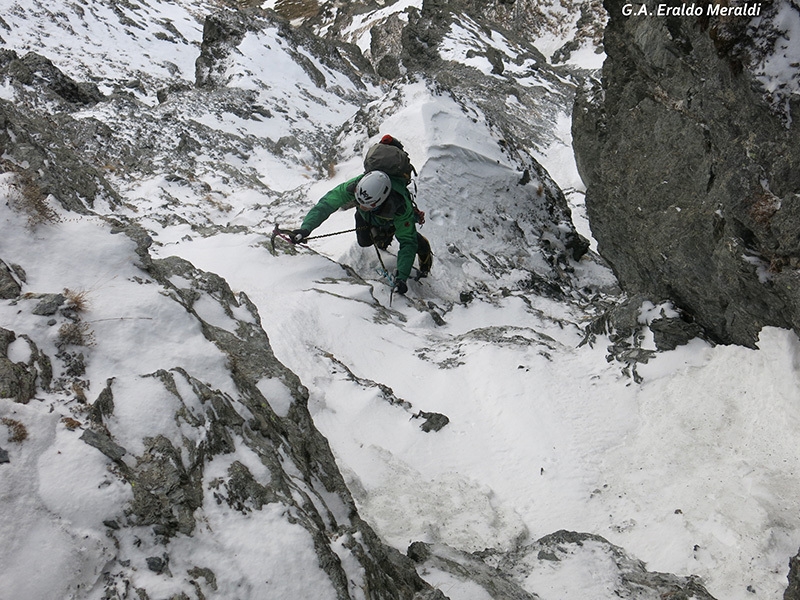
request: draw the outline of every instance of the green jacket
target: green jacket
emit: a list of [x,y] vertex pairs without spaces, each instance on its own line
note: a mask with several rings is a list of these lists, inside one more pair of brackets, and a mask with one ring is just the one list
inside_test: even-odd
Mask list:
[[[387,199],[377,211],[368,212],[355,208],[363,219],[371,226],[380,229],[393,229],[395,237],[399,243],[397,262],[398,279],[405,280],[409,277],[417,251],[417,235],[412,201],[403,178],[391,177],[392,191]],[[309,212],[303,221],[301,228],[311,231],[315,229],[337,210],[355,203],[355,193],[356,185],[363,175],[360,175],[337,186],[324,195]]]

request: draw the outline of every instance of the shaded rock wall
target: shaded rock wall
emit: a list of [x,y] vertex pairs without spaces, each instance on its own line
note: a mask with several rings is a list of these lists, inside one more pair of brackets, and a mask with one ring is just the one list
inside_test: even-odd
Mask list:
[[[757,60],[747,17],[623,16],[623,1],[605,0],[610,19],[605,36],[606,59],[601,81],[585,88],[575,101],[573,136],[579,170],[587,186],[586,206],[599,251],[612,265],[625,291],[672,299],[717,341],[754,346],[761,327],[768,325],[799,329],[800,311],[797,294],[800,242],[798,218],[800,183],[800,135],[789,115],[798,115],[799,103],[789,97],[778,111],[765,95],[749,67]],[[655,14],[655,1],[643,5]]]

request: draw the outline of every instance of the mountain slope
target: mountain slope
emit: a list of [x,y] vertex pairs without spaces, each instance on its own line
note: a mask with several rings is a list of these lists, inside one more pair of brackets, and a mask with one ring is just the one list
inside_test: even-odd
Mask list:
[[[296,29],[273,13],[186,2],[147,5],[130,2],[62,7],[60,14],[36,2],[4,14],[2,78],[3,142],[2,282],[5,367],[0,464],[6,506],[0,588],[15,597],[148,598],[312,597],[327,598],[658,598],[668,594],[711,598],[694,574],[719,598],[750,598],[747,586],[772,596],[785,586],[786,562],[797,546],[792,463],[798,341],[784,331],[763,330],[758,353],[742,348],[713,348],[700,340],[658,355],[653,332],[681,321],[672,306],[620,301],[615,279],[576,231],[561,179],[575,177],[564,127],[577,80],[572,69],[552,69],[527,42],[469,12],[450,14],[435,3],[407,7],[405,24],[378,10],[363,17],[381,31],[396,28],[399,76],[369,66],[352,45]],[[383,132],[402,138],[419,172],[415,186],[435,255],[434,274],[393,299],[378,275],[375,251],[357,248],[350,234],[332,235],[302,248],[268,240],[275,222],[290,228],[329,187],[360,172],[363,152]],[[351,211],[333,215],[317,233],[337,233],[352,227]],[[630,329],[606,335],[604,311],[611,308]],[[767,394],[783,419],[759,420]],[[42,556],[53,557],[46,578],[29,576]]]

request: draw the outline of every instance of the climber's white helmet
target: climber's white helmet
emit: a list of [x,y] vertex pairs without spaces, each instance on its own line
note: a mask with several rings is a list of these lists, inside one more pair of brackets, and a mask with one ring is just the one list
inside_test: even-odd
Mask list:
[[371,211],[381,205],[388,197],[391,191],[391,181],[388,175],[381,171],[373,171],[366,174],[359,182],[356,189],[356,201],[363,210]]

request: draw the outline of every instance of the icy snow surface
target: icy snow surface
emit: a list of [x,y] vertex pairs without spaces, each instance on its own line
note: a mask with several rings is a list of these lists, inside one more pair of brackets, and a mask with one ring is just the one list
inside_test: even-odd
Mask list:
[[[690,343],[638,367],[645,381],[637,386],[606,358],[605,342],[580,346],[588,315],[575,305],[513,293],[460,305],[457,293],[478,281],[501,287],[447,248],[503,253],[504,239],[484,239],[479,248],[470,232],[476,208],[495,193],[493,185],[519,176],[505,159],[485,122],[419,83],[403,91],[403,103],[379,128],[402,138],[419,170],[419,199],[429,218],[422,231],[431,241],[436,258],[431,279],[410,285],[409,299],[396,297],[389,311],[389,290],[376,280],[374,251],[359,249],[350,235],[329,237],[296,254],[271,254],[265,244],[273,220],[297,223],[322,193],[360,168],[355,150],[326,181],[312,181],[306,170],[255,152],[248,160],[272,190],[299,190],[304,203],[275,208],[262,190],[238,190],[225,196],[229,208],[207,216],[218,223],[248,226],[248,232],[198,236],[189,224],[159,224],[157,195],[168,189],[188,204],[190,192],[157,177],[118,184],[142,213],[129,212],[154,232],[154,254],[183,256],[201,269],[217,273],[256,304],[276,355],[308,386],[313,420],[329,441],[362,513],[386,542],[404,551],[411,541],[443,542],[464,550],[501,549],[562,529],[598,533],[647,563],[649,570],[699,575],[715,597],[726,600],[757,598],[779,598],[786,583],[787,562],[800,545],[800,480],[797,476],[797,433],[800,428],[800,343],[792,331],[762,330],[758,350]],[[6,201],[13,192],[5,179],[0,180],[0,258],[26,266],[28,292],[86,291],[96,344],[87,348],[88,379],[98,384],[115,375],[114,430],[131,453],[141,451],[144,436],[180,437],[173,397],[153,380],[151,394],[142,395],[141,374],[179,364],[224,391],[233,389],[222,354],[201,335],[196,321],[140,278],[131,241],[97,218],[68,215],[31,235]],[[50,397],[24,405],[0,400],[0,416],[24,422],[30,437],[23,443],[12,442],[6,427],[0,427],[0,443],[12,460],[0,467],[0,598],[50,598],[52,591],[68,589],[77,599],[114,554],[101,522],[120,516],[131,490],[107,470],[106,459],[65,425],[66,408]],[[103,2],[55,23],[42,16],[42,2],[9,3],[2,13],[11,30],[0,30],[8,48],[40,51],[77,80],[96,76],[103,92],[139,73],[192,80],[206,6],[196,1],[121,5],[137,21],[150,13],[170,22],[182,35],[169,43],[148,29],[136,37],[118,32]],[[333,598],[322,573],[309,570],[315,559],[308,534],[263,508],[252,527],[242,530],[224,509],[206,502],[204,523],[192,537],[173,541],[176,560],[216,565],[220,598],[258,598],[258,581],[275,580],[295,585],[279,598]],[[264,49],[281,42],[250,36],[241,51],[258,47],[263,56],[241,56],[230,85],[276,92],[304,105],[308,127],[346,121],[360,108],[326,97],[324,105],[294,93],[286,78],[306,76]],[[525,585],[546,600],[610,598],[609,587],[583,562],[571,571],[532,576]],[[580,183],[571,155],[567,115],[553,126],[559,140],[541,160],[571,198],[579,230],[590,233],[580,213]],[[10,330],[35,331],[46,353],[55,354],[56,328],[3,300],[0,323]],[[483,589],[434,572],[429,580],[456,599],[481,600],[488,597]],[[419,411],[445,413],[451,422],[439,432],[424,433],[413,415]],[[575,264],[579,277],[601,289],[609,283],[609,273],[592,262]],[[386,403],[377,388],[355,383],[350,375],[384,384],[413,407]],[[243,123],[198,111],[197,121],[236,134]],[[275,411],[285,414],[290,400],[274,380],[259,383],[276,399]],[[335,213],[317,233],[352,228],[352,213]],[[206,320],[224,328],[228,317],[215,306],[197,305]],[[286,547],[296,552],[298,573],[278,573]],[[243,445],[232,456],[259,474],[259,460]],[[414,300],[432,301],[443,313],[445,325],[438,325]],[[467,54],[453,35],[446,50],[452,58]],[[262,135],[283,135],[282,122],[269,122]],[[349,264],[364,280],[348,278],[339,263]],[[191,222],[197,209],[173,208]],[[281,80],[271,79],[265,63],[280,69]],[[85,113],[104,121],[102,104]],[[205,180],[215,190],[226,186],[209,174]],[[10,99],[12,91],[0,82],[0,97]],[[354,149],[360,142],[345,137],[341,143]],[[140,100],[155,103],[152,93],[140,93]],[[644,306],[643,321],[657,307]],[[126,393],[135,378],[137,395]],[[229,464],[213,464],[221,475]],[[462,28],[464,39],[478,33]]]

